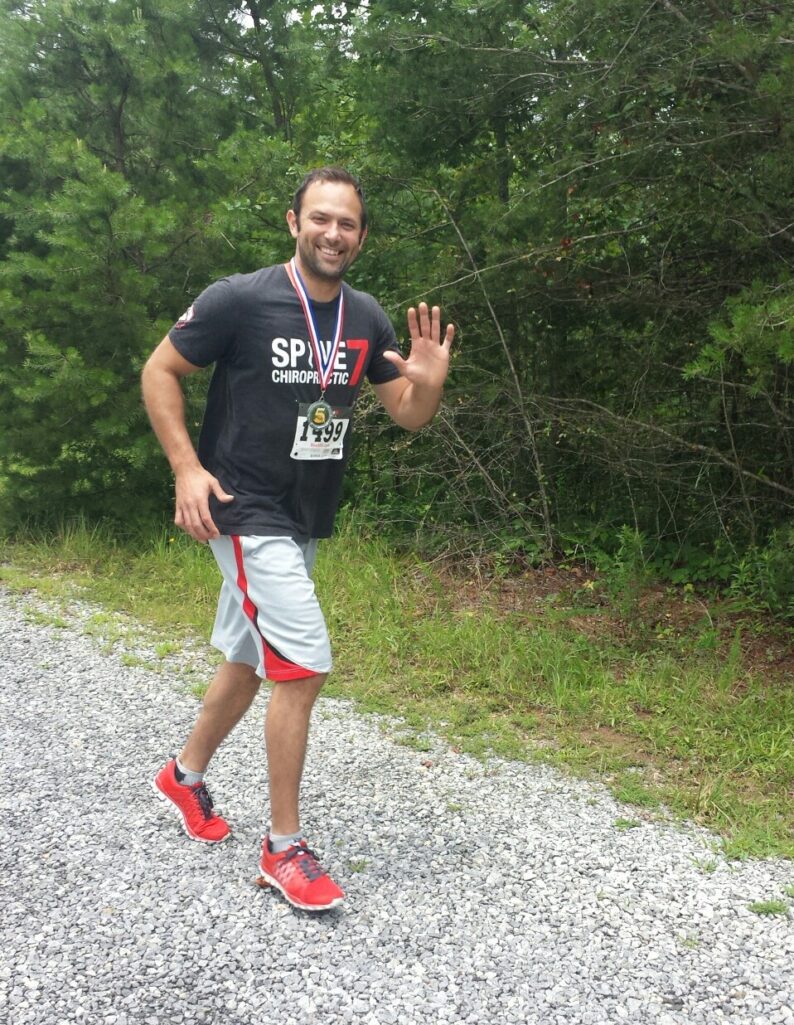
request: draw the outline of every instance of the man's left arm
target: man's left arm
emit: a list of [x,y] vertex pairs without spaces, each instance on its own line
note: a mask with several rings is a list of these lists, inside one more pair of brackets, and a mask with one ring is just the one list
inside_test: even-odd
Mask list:
[[440,404],[444,383],[448,373],[450,350],[454,335],[454,325],[448,324],[442,338],[441,327],[441,313],[439,307],[429,308],[422,302],[417,310],[411,307],[408,312],[408,327],[411,340],[411,348],[407,360],[393,350],[383,351],[383,357],[396,366],[401,376],[394,380],[374,386],[377,397],[391,417],[399,426],[412,431],[418,430],[432,420]]

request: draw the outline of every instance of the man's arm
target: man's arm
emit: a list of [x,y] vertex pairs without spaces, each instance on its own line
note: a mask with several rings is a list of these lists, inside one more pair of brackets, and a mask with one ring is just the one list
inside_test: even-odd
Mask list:
[[174,522],[198,541],[204,541],[219,536],[219,532],[210,514],[208,500],[211,492],[221,501],[233,501],[233,496],[226,494],[217,479],[201,466],[185,424],[184,399],[180,378],[201,369],[183,358],[166,336],[147,361],[142,374],[142,389],[145,406],[156,435],[174,472],[176,481],[176,504]]
[[396,366],[401,376],[395,380],[374,386],[376,394],[388,413],[399,426],[409,430],[418,430],[432,420],[440,404],[444,382],[448,373],[450,348],[454,337],[454,325],[447,326],[442,340],[441,332],[440,308],[434,306],[430,312],[425,303],[420,303],[418,311],[412,307],[408,312],[408,326],[411,339],[411,350],[407,360],[389,349],[382,355]]

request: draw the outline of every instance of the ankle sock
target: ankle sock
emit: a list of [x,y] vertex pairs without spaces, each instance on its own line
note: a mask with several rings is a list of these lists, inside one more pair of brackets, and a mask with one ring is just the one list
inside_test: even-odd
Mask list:
[[293,845],[299,843],[303,836],[302,831],[290,834],[276,834],[270,833],[268,837],[271,851],[276,854],[281,853]]
[[204,772],[195,772],[184,767],[177,757],[175,760],[175,775],[178,783],[185,786],[191,786],[203,782],[204,776]]

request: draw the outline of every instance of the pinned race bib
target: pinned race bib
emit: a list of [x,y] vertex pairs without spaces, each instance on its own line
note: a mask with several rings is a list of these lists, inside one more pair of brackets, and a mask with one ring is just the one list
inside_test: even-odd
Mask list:
[[333,416],[317,416],[317,403],[300,403],[299,407],[295,435],[291,451],[291,458],[298,460],[342,460],[344,452],[344,439],[349,427],[353,407],[337,406],[331,407]]

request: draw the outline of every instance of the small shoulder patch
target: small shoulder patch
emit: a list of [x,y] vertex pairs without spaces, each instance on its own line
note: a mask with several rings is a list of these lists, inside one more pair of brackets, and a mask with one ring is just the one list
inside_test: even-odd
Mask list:
[[192,304],[188,309],[177,321],[175,327],[179,329],[185,326],[193,319],[194,313],[194,307]]

